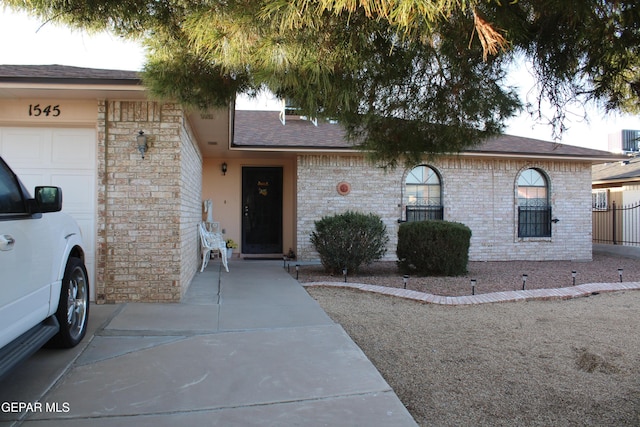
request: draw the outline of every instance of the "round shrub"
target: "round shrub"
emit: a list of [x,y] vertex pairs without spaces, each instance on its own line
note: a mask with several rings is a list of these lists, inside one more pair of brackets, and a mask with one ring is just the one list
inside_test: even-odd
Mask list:
[[361,266],[380,259],[385,255],[388,238],[386,228],[380,217],[372,213],[368,214],[349,211],[331,216],[326,216],[315,222],[315,231],[311,232],[310,240],[319,254],[322,263],[327,272],[334,274],[342,274],[343,268],[347,268],[349,274],[358,272]]
[[439,275],[452,276],[461,275],[467,273],[468,253],[470,245],[471,231],[467,226],[459,223],[437,220],[407,222],[399,225],[397,253],[399,267],[402,272],[423,275]]

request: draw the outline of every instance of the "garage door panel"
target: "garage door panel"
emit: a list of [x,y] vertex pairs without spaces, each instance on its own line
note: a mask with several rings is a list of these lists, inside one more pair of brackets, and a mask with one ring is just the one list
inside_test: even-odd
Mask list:
[[87,130],[81,129],[74,129],[70,130],[55,130],[52,135],[51,162],[58,167],[94,170],[95,159],[94,155],[95,151],[95,147],[86,144],[87,138]]
[[43,133],[41,129],[9,129],[4,131],[2,135],[0,151],[3,157],[14,169],[20,167],[32,167],[36,165],[48,166],[50,162],[48,160],[48,154],[51,137],[50,133]]
[[33,193],[35,186],[51,185],[51,180],[49,175],[45,173],[40,169],[24,169],[19,167],[14,167],[12,163],[2,154],[4,159],[9,163],[12,168],[16,172],[27,189],[33,197]]
[[[63,191],[63,211],[69,214],[78,222],[83,236],[87,270],[92,284],[95,280],[96,212],[96,129],[70,128],[0,128],[0,154],[20,177],[29,191],[33,192],[34,187],[40,185],[52,185],[61,187]],[[93,292],[91,296],[95,300]]]
[[85,212],[93,213],[95,210],[94,204],[90,201],[94,201],[95,188],[93,176],[86,172],[82,173],[67,174],[55,173],[51,174],[51,185],[62,188],[63,200],[63,210],[73,215]]

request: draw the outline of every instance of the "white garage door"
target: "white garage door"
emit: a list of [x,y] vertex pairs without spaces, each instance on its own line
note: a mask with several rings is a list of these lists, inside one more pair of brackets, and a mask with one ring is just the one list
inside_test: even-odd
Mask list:
[[[96,188],[96,129],[60,128],[16,128],[0,127],[0,154],[19,176],[31,193],[36,185],[51,185],[61,187],[63,191],[63,211],[73,216],[81,228],[85,245],[87,269],[90,277],[90,283],[95,284]],[[95,300],[93,293],[91,298]]]

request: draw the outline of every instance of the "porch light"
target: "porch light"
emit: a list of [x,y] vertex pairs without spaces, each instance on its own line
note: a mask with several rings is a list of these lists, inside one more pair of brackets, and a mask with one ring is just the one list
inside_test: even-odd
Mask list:
[[137,147],[137,148],[141,155],[141,156],[143,160],[145,158],[145,154],[148,150],[147,135],[146,136],[142,130],[141,129],[136,137]]
[[403,278],[403,286],[405,290],[407,287],[408,282],[409,278],[409,276],[408,275],[404,275]]
[[525,290],[526,284],[527,278],[528,280],[528,276],[527,274],[523,274],[522,277],[522,290]]
[[576,281],[577,271],[575,270],[573,270],[571,274],[572,274],[572,283],[574,287],[576,285]]
[[471,283],[472,295],[475,295],[475,289],[477,281],[476,279],[471,279],[470,281]]
[[223,162],[221,166],[221,170],[223,174],[223,175],[227,175],[226,174],[228,167],[226,162]]
[[620,282],[622,282],[623,270],[622,268],[618,268],[618,271]]

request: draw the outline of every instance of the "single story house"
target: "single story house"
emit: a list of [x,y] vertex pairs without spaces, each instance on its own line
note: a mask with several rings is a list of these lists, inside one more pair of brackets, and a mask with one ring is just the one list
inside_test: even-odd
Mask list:
[[632,152],[625,158],[616,161],[593,165],[592,170],[592,190],[593,232],[594,242],[607,243],[640,245],[640,158],[637,150]]
[[473,231],[470,253],[471,260],[591,260],[591,166],[617,157],[610,153],[521,137],[501,136],[464,152],[427,161],[408,169],[385,170],[372,165],[345,141],[340,124],[307,120],[280,112],[220,110],[203,112],[189,110],[175,103],[150,99],[136,72],[90,69],[54,65],[36,66],[0,65],[0,153],[31,187],[41,183],[62,186],[65,209],[80,222],[88,248],[87,259],[97,302],[148,301],[168,302],[180,300],[199,268],[197,224],[204,219],[203,201],[211,199],[213,220],[220,222],[226,237],[239,242],[235,257],[279,257],[292,250],[301,261],[318,258],[308,239],[317,218],[351,209],[378,214],[386,224],[390,238],[387,259],[394,259],[399,222],[427,218],[437,218],[464,223]]
[[603,207],[610,205],[614,202],[619,206],[634,204],[640,203],[640,157],[637,152],[635,155],[609,162],[597,164],[592,167],[593,208]]

